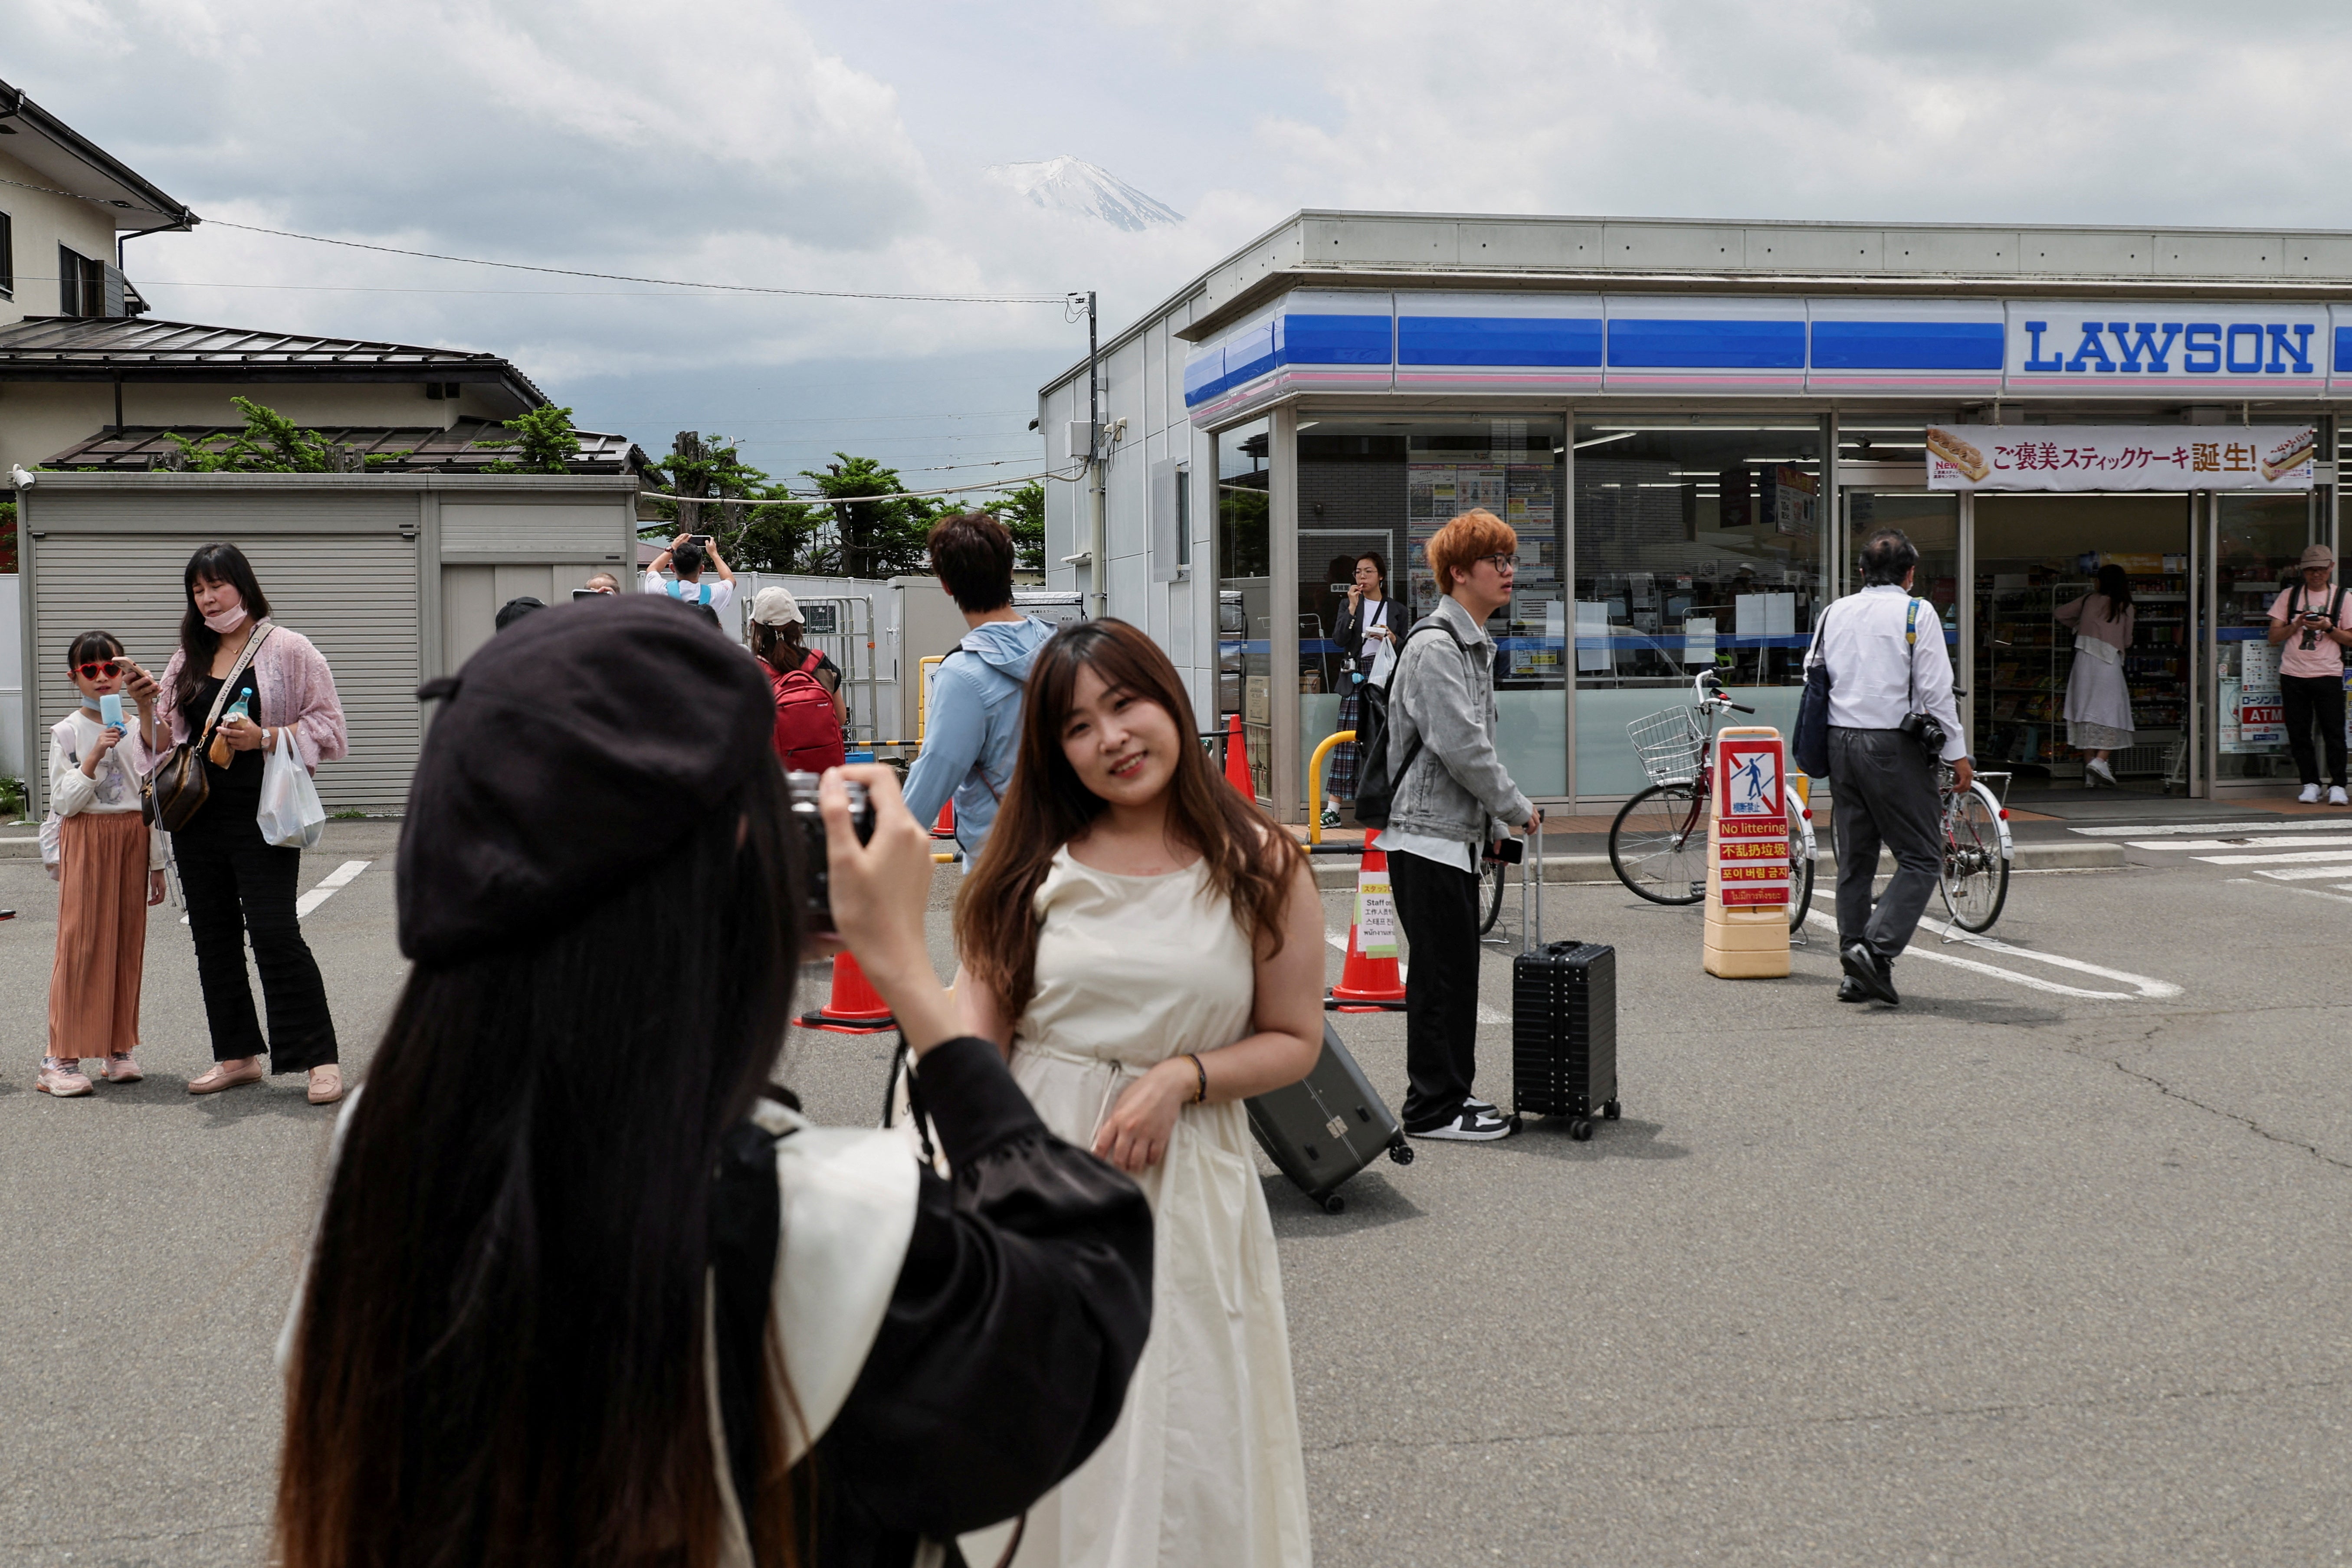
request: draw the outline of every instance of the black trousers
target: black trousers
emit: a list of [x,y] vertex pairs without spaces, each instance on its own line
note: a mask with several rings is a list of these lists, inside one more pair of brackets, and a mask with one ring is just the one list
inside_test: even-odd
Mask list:
[[1475,1080],[1477,988],[1481,963],[1477,876],[1412,854],[1397,853],[1387,858],[1398,920],[1410,948],[1406,991],[1408,1091],[1400,1118],[1407,1131],[1423,1131],[1457,1117]]
[[[1899,731],[1832,727],[1828,731],[1837,870],[1836,901],[1840,950],[1862,940],[1878,955],[1893,959],[1907,946],[1942,870],[1941,828],[1937,794],[1929,763],[1917,742]],[[1872,889],[1882,845],[1894,856],[1897,869],[1874,910]]]
[[2339,676],[2303,677],[2281,675],[2280,683],[2287,740],[2303,784],[2323,783],[2319,767],[2319,751],[2313,744],[2312,729],[2315,721],[2327,767],[2326,782],[2339,787],[2347,784],[2346,702],[2342,680]]
[[[301,851],[265,843],[251,808],[215,797],[173,839],[215,1061],[268,1055],[273,1073],[289,1073],[338,1061],[337,1039],[319,967],[301,933],[296,909]],[[246,940],[249,936],[268,1011],[269,1033],[265,1040],[251,993],[246,962]]]

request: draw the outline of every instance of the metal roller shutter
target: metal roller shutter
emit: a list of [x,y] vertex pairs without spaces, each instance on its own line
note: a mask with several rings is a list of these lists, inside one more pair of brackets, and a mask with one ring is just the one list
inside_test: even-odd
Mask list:
[[[316,782],[328,810],[398,811],[404,804],[421,736],[421,713],[414,694],[420,679],[415,543],[398,535],[260,535],[239,542],[270,600],[274,620],[314,642],[333,673],[350,738],[347,758],[320,767]],[[130,656],[160,675],[176,645],[184,600],[182,575],[193,546],[185,537],[53,533],[37,543],[36,591],[40,752],[28,765],[41,773],[46,801],[47,730],[79,700],[65,670],[65,650],[75,634],[97,626],[121,637]]]

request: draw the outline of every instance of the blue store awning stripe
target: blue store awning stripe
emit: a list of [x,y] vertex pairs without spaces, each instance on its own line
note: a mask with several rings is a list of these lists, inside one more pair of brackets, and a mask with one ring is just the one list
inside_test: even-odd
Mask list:
[[1806,322],[1801,320],[1766,321],[1716,319],[1612,319],[1608,323],[1607,364],[1613,368],[1733,369],[1804,369],[1806,361]]
[[1397,333],[1398,363],[1412,365],[1473,366],[1600,366],[1602,358],[1603,325],[1597,317],[1567,319],[1524,317],[1402,317],[1399,320]]
[[2002,370],[2006,362],[2003,322],[1816,321],[1811,326],[1811,367],[1818,370]]
[[1291,314],[1282,318],[1281,363],[1289,364],[1363,364],[1386,366],[1392,363],[1392,320],[1387,315]]

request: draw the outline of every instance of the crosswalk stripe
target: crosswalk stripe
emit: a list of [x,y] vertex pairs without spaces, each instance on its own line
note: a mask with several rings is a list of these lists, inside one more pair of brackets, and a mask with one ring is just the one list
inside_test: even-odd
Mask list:
[[2284,820],[2268,818],[2191,824],[2157,824],[2139,826],[2070,826],[2070,831],[2080,836],[2098,837],[2175,837],[2259,829],[2264,833],[2336,829],[2352,829],[2352,817]]
[[2345,875],[2345,868],[2338,863],[2273,870],[2256,868],[2257,876],[2277,881],[2322,880]]
[[2301,853],[2279,853],[2265,855],[2199,855],[2191,858],[2204,863],[2226,866],[2251,866],[2330,862],[2352,862],[2352,849]]
[[2197,852],[2273,848],[2310,849],[2318,847],[2352,846],[2352,836],[2283,837],[2249,837],[2231,838],[2129,841],[2126,847],[2155,851]]

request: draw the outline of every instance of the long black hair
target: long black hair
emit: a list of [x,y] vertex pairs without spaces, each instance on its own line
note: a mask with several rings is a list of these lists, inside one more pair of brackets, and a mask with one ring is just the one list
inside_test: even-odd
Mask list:
[[2096,592],[2105,597],[2108,603],[2107,620],[2118,620],[2134,605],[2128,574],[2121,564],[2111,563],[2099,567],[2096,576]]
[[219,647],[220,636],[210,629],[195,603],[195,587],[200,581],[227,584],[238,593],[247,616],[257,621],[271,615],[269,605],[244,552],[232,542],[212,542],[201,546],[191,555],[184,573],[185,605],[179,636],[184,662],[169,700],[173,706],[184,707],[211,672],[211,662]]
[[[718,1553],[720,1510],[702,1362],[709,1196],[722,1134],[745,1115],[775,1064],[787,1024],[801,935],[792,890],[797,872],[782,772],[763,765],[672,853],[541,942],[446,965],[419,964],[406,982],[347,1128],[315,1247],[289,1373],[278,1511],[278,1560],[290,1568],[664,1564],[704,1568]],[[790,1553],[792,1500],[781,1466],[783,1411],[775,1400],[763,1412],[769,1474],[743,1508],[761,1563]]]

